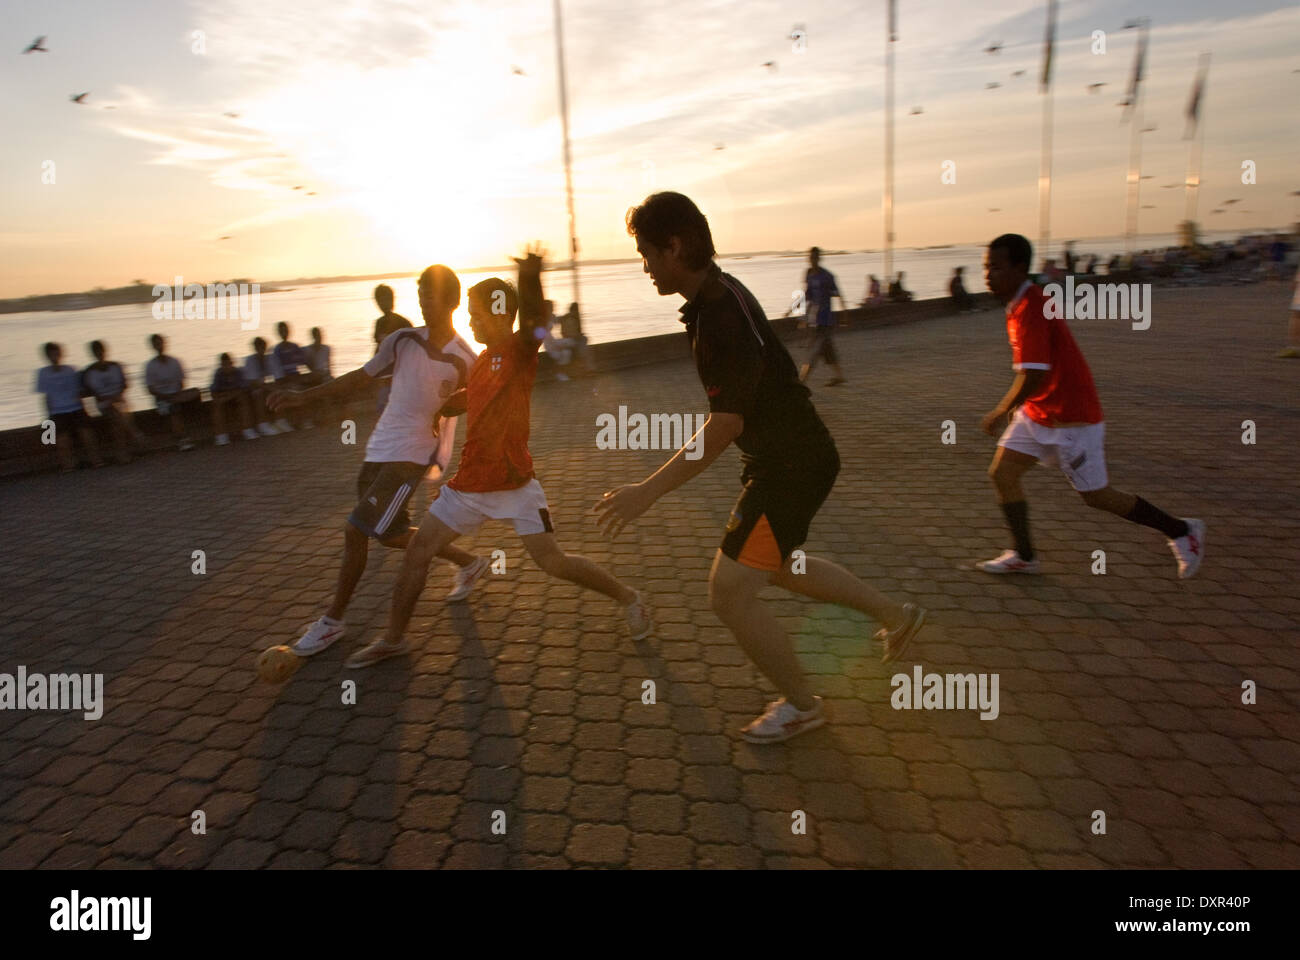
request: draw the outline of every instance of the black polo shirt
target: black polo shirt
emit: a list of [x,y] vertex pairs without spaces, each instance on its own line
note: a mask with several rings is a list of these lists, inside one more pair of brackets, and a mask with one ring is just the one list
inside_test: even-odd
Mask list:
[[834,453],[834,442],[811,402],[809,390],[799,381],[795,363],[769,324],[758,301],[743,284],[711,262],[705,281],[695,296],[680,308],[700,379],[708,395],[710,412],[738,413],[744,420],[743,431],[735,441],[747,464],[781,464],[820,460]]

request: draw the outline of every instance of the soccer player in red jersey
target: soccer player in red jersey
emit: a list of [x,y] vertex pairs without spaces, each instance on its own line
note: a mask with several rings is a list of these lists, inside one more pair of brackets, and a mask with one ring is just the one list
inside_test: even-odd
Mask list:
[[[510,520],[529,554],[546,573],[602,593],[623,605],[631,639],[643,639],[651,630],[651,616],[640,594],[585,557],[565,553],[555,538],[544,491],[535,476],[528,446],[531,394],[538,366],[538,348],[545,336],[540,254],[530,250],[519,263],[519,293],[506,281],[491,277],[468,291],[468,305],[474,338],[486,346],[473,365],[466,388],[448,400],[441,412],[446,417],[468,412],[466,438],[458,471],[434,501],[406,551],[395,589],[387,634],[348,659],[348,667],[363,667],[409,650],[404,634],[425,582],[431,560],[460,536],[474,533],[486,519]],[[521,317],[518,331],[513,330],[517,310]]]
[[986,282],[991,292],[1006,305],[1007,328],[1016,378],[999,404],[981,419],[981,429],[993,436],[1002,431],[989,472],[1016,546],[995,559],[978,563],[978,569],[997,574],[1040,572],[1029,530],[1027,505],[1020,478],[1036,462],[1059,466],[1088,505],[1163,532],[1177,560],[1180,579],[1195,575],[1204,554],[1206,524],[1202,520],[1175,518],[1139,497],[1110,487],[1105,460],[1103,415],[1088,365],[1063,319],[1046,315],[1044,291],[1028,279],[1033,247],[1023,235],[1005,234],[990,242],[985,259]]

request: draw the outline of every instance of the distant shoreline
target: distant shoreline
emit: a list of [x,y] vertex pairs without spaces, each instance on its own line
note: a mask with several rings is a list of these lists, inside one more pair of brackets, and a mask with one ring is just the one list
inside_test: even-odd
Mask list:
[[[153,284],[138,283],[121,287],[0,299],[0,315],[27,312],[56,312],[90,309],[106,306],[154,302]],[[417,275],[418,271],[399,270],[373,274],[308,277],[269,281],[255,281],[248,278],[238,278],[227,281],[207,281],[203,283],[258,283],[261,293],[285,292],[299,287],[337,283],[407,279]],[[717,260],[752,259],[758,257],[793,258],[807,256],[807,249],[772,250],[718,254]],[[903,252],[919,253],[982,245],[983,241],[958,243],[895,248],[895,254]],[[639,263],[638,257],[578,261],[579,268]],[[461,273],[512,272],[515,268],[513,263],[457,268]],[[880,247],[856,250],[823,249],[823,257],[882,253]],[[548,272],[570,270],[572,262],[553,262],[544,269]],[[1222,231],[1241,238],[1267,234],[1272,231],[1232,232]],[[1077,243],[1087,244],[1118,239],[1112,237],[1078,238]],[[1166,238],[1167,234],[1144,235],[1150,239]]]

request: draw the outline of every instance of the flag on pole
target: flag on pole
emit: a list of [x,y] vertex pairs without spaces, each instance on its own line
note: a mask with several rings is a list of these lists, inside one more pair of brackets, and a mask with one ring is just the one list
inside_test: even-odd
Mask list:
[[1147,31],[1145,24],[1141,29],[1136,55],[1125,102],[1123,116],[1121,122],[1128,121],[1136,105],[1140,83],[1143,79],[1147,44]]
[[1199,58],[1197,74],[1186,111],[1187,123],[1184,139],[1190,139],[1194,137],[1198,125],[1200,108],[1207,76],[1210,56],[1208,53],[1202,53]]
[[897,34],[897,19],[896,0],[888,0],[888,19],[889,41],[895,41],[898,39]]
[[1050,89],[1052,64],[1056,26],[1057,5],[1056,0],[1048,0],[1048,17],[1044,45],[1043,64],[1040,82],[1040,93],[1045,93]]

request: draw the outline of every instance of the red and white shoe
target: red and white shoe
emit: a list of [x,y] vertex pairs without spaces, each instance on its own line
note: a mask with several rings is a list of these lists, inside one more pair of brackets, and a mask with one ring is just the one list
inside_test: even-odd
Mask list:
[[322,652],[343,636],[345,629],[344,623],[323,616],[309,626],[304,635],[292,645],[291,650],[300,657],[307,657]]
[[764,714],[753,721],[741,731],[742,738],[752,743],[770,743],[781,742],[821,726],[825,723],[826,717],[820,697],[814,697],[814,708],[808,711],[800,711],[784,698],[769,704]]
[[996,559],[978,562],[975,567],[985,572],[996,574],[1005,574],[1018,573],[1033,574],[1041,572],[1038,559],[1026,561],[1021,558],[1016,550],[1006,550]]
[[1188,526],[1187,534],[1181,538],[1167,541],[1178,562],[1178,575],[1180,579],[1188,579],[1196,573],[1202,561],[1205,547],[1206,525],[1201,519],[1184,519]]

